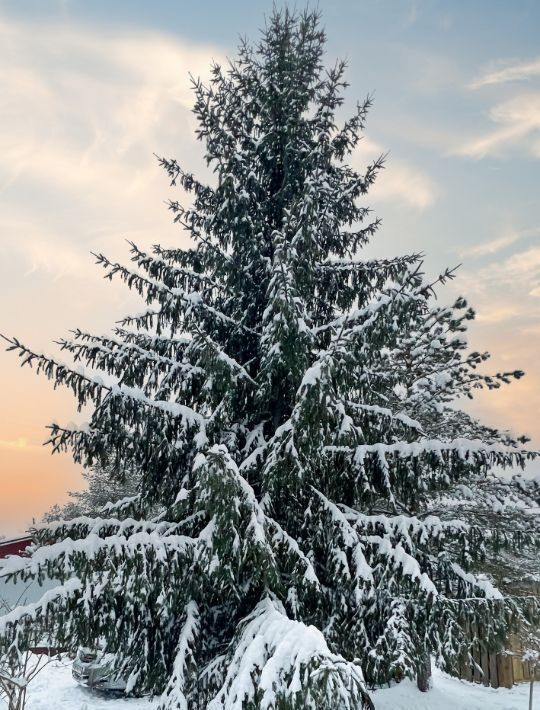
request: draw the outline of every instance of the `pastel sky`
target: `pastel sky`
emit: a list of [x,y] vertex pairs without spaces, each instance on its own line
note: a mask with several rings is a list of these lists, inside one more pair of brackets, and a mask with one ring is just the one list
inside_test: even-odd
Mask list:
[[[234,56],[239,35],[255,38],[272,1],[162,0],[0,0],[0,332],[16,336],[37,350],[54,353],[53,341],[75,326],[104,334],[123,314],[142,309],[136,299],[120,285],[105,282],[89,251],[103,251],[113,258],[126,260],[126,238],[144,247],[154,243],[186,244],[186,237],[173,226],[163,201],[172,194],[153,154],[174,156],[187,167],[203,175],[202,146],[195,141],[188,73],[206,77],[210,60]],[[364,140],[352,159],[359,167],[379,152],[390,151],[387,166],[369,201],[384,222],[370,252],[388,256],[420,250],[426,253],[426,269],[431,275],[461,263],[457,278],[439,297],[444,302],[465,294],[479,315],[469,335],[472,348],[492,351],[491,370],[523,368],[528,377],[506,389],[480,396],[469,408],[486,422],[533,436],[533,445],[540,448],[540,122],[540,4],[535,0],[400,0],[318,0],[328,35],[328,63],[341,55],[349,60],[348,111],[357,99],[374,92],[375,101]],[[66,455],[53,457],[43,444],[47,422],[78,420],[73,397],[18,365],[16,357],[0,351],[0,533],[16,534],[81,483],[80,472]]]

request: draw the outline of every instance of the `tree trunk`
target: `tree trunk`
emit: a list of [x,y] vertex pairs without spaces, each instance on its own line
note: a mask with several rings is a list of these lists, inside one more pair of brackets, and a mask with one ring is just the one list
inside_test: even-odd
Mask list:
[[431,658],[429,654],[425,654],[419,666],[417,673],[417,685],[418,689],[422,692],[426,692],[430,689],[431,685]]

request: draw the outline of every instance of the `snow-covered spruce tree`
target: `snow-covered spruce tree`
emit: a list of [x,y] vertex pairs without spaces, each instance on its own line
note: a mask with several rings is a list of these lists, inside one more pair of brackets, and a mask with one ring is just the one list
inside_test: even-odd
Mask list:
[[17,577],[52,575],[62,583],[39,603],[0,619],[1,649],[15,655],[36,625],[55,634],[59,646],[91,645],[99,637],[114,656],[116,673],[128,678],[128,692],[161,694],[160,708],[258,709],[355,709],[371,705],[364,684],[418,673],[431,652],[451,667],[469,648],[467,621],[481,619],[492,641],[522,614],[520,605],[465,569],[479,551],[477,526],[426,514],[434,497],[471,478],[485,476],[492,465],[522,464],[529,454],[517,442],[472,423],[463,429],[447,406],[453,397],[478,385],[493,386],[513,376],[505,373],[491,380],[475,374],[478,356],[465,354],[459,308],[439,311],[430,305],[434,285],[424,280],[417,255],[370,261],[358,256],[379,225],[362,201],[383,162],[379,159],[360,176],[345,161],[358,142],[370,101],[366,101],[342,127],[336,126],[336,112],[343,102],[344,64],[323,70],[324,36],[316,13],[274,12],[258,45],[241,44],[238,59],[226,70],[214,65],[209,87],[195,82],[195,112],[208,163],[217,175],[216,187],[206,186],[172,160],[160,160],[172,182],[194,197],[191,208],[172,202],[175,219],[193,237],[193,248],[144,252],[132,244],[132,268],[97,257],[111,279],[117,275],[146,300],[148,311],[125,319],[111,337],[79,333],[62,347],[88,366],[84,371],[37,353],[11,338],[9,346],[56,384],[72,388],[80,406],[94,405],[88,426],[78,429],[50,427],[53,450],[70,449],[77,463],[111,462],[119,480],[127,468],[141,472],[138,494],[111,507],[107,516],[53,523],[35,531],[35,547],[30,560],[14,558],[8,569]]

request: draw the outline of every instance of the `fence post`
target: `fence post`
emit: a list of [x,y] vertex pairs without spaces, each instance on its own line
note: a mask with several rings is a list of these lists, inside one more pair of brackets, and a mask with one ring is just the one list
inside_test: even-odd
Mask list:
[[489,673],[490,683],[491,687],[495,688],[499,688],[499,681],[497,667],[497,657],[495,653],[490,653],[488,657],[489,657]]

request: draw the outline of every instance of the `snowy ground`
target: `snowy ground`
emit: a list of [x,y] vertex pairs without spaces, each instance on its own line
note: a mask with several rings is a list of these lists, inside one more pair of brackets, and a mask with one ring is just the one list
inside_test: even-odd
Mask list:
[[[515,686],[511,689],[499,689],[487,688],[481,685],[457,680],[435,669],[433,679],[433,688],[427,693],[420,693],[414,684],[409,681],[404,681],[397,686],[387,689],[378,690],[372,696],[377,710],[527,710],[529,697],[529,683],[523,683]],[[533,706],[534,710],[540,710],[540,682],[534,687],[537,695]]]
[[[103,694],[98,694],[80,686],[73,679],[71,673],[71,662],[67,658],[64,662],[55,660],[41,670],[28,687],[26,710],[152,710],[152,704],[146,699],[126,699]],[[0,710],[5,710],[5,706],[0,699]]]
[[[392,688],[378,690],[373,694],[376,710],[528,710],[528,684],[521,684],[510,690],[502,689],[497,690],[456,680],[435,670],[433,690],[425,694],[418,692],[414,684],[406,681]],[[98,695],[78,686],[71,678],[71,664],[54,661],[37,676],[29,687],[28,695],[27,710],[151,710],[153,704],[145,699],[126,699]],[[535,710],[540,710],[540,684],[539,682],[534,706]]]

